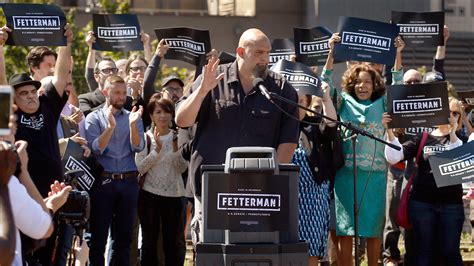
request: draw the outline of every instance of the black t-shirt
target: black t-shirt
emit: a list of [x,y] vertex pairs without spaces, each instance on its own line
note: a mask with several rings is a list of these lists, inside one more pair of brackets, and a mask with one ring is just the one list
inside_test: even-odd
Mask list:
[[29,159],[28,170],[34,183],[43,197],[46,197],[51,185],[54,180],[61,180],[62,176],[62,167],[56,128],[60,114],[64,106],[67,101],[68,97],[65,92],[61,98],[52,83],[48,84],[44,95],[39,97],[40,103],[38,111],[32,114],[26,114],[20,110],[16,111],[18,128],[15,136],[16,140],[24,140],[28,142],[27,150]]
[[[439,137],[428,134],[428,136],[418,163],[418,174],[414,177],[413,188],[411,194],[411,199],[418,201],[430,203],[458,204],[462,204],[462,197],[463,193],[462,189],[462,185],[456,185],[438,188],[436,185],[428,159],[430,155],[440,153],[448,149],[449,145],[449,135]],[[416,156],[421,139],[422,133],[416,136],[403,143],[404,157],[407,160],[413,160]]]

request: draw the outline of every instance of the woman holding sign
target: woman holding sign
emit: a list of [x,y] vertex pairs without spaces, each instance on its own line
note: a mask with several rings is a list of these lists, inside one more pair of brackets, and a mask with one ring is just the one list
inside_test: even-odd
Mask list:
[[[336,232],[339,237],[340,249],[340,255],[338,263],[342,265],[352,265],[352,249],[353,237],[355,232],[354,221],[353,169],[352,160],[356,155],[357,167],[357,183],[358,223],[359,236],[367,238],[368,265],[377,265],[380,252],[381,242],[380,237],[383,229],[385,204],[384,200],[386,183],[386,165],[383,153],[383,146],[364,136],[358,136],[356,144],[356,154],[352,154],[351,132],[345,130],[342,137],[346,140],[342,143],[346,164],[336,172],[334,189],[336,210]],[[369,132],[382,139],[384,133],[384,129],[380,122],[385,108],[385,87],[382,79],[376,70],[364,63],[358,63],[350,67],[344,74],[342,80],[342,91],[337,98],[337,107],[341,122],[348,122]]]
[[[357,169],[357,187],[358,219],[358,235],[367,239],[368,265],[377,265],[381,244],[381,238],[385,214],[386,166],[382,146],[364,136],[358,136],[356,146],[356,154],[352,154],[351,132],[345,131],[342,136],[345,140],[343,146],[345,164],[336,174],[334,191],[335,199],[336,232],[338,237],[334,237],[333,230],[331,234],[335,243],[339,242],[337,253],[338,262],[342,265],[351,265],[352,261],[351,250],[355,232],[354,219],[353,167],[352,162],[356,155]],[[331,87],[331,95],[337,103],[337,109],[341,121],[349,122],[371,133],[376,137],[382,138],[385,130],[380,123],[385,107],[385,91],[384,82],[379,71],[373,67],[373,63],[357,62],[352,62],[344,74],[342,80],[342,93],[338,93],[333,86],[332,73],[334,45],[342,40],[338,33],[334,33],[328,42],[329,48],[328,57],[321,76],[322,80],[328,82]],[[402,51],[405,45],[401,38],[397,37],[394,44],[398,48],[394,64],[394,80],[401,80],[402,76],[400,60]]]
[[[438,125],[435,130],[428,134],[418,162],[418,170],[414,178],[408,206],[408,216],[413,227],[416,252],[416,265],[434,265],[433,257],[440,256],[445,265],[463,265],[462,258],[460,252],[460,239],[464,218],[464,211],[462,199],[463,194],[462,185],[455,185],[437,188],[428,158],[432,155],[461,146],[463,142],[456,136],[456,131],[461,119],[460,115],[462,108],[456,99],[450,98],[450,106],[451,113],[448,124]],[[420,145],[422,134],[401,144],[391,130],[387,130],[387,137],[388,141],[403,148],[399,151],[385,146],[385,155],[388,162],[394,164],[404,160],[414,160]],[[382,122],[386,129],[391,120],[390,115],[384,114]]]

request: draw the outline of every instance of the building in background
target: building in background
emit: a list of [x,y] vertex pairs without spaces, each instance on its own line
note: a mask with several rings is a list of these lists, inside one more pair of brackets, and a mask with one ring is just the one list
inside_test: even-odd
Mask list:
[[[446,74],[448,79],[456,88],[463,89],[474,88],[474,3],[470,0],[356,0],[299,0],[293,1],[279,0],[131,0],[132,12],[139,15],[141,25],[144,30],[154,37],[153,29],[160,27],[184,26],[210,30],[212,45],[217,50],[234,53],[236,44],[241,33],[248,28],[257,27],[263,30],[271,38],[284,38],[293,36],[293,26],[304,27],[325,26],[335,32],[339,16],[351,16],[389,22],[392,10],[403,11],[435,11],[446,10],[446,24],[450,27],[451,37],[447,46]],[[436,48],[415,48],[407,47],[404,52],[403,59],[405,69],[416,68],[422,66],[431,67]],[[78,11],[76,24],[82,28],[91,18],[90,13],[95,12],[95,0],[56,0],[56,3],[66,8],[71,7],[77,7]],[[345,64],[338,64],[336,68],[335,77],[340,76],[345,68]],[[167,61],[166,64],[193,67],[176,61]],[[340,82],[335,78],[336,85]]]

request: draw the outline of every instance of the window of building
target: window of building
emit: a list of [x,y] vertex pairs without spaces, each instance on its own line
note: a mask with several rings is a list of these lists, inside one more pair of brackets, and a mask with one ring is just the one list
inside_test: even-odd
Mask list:
[[[129,0],[132,8],[132,12],[137,13],[166,13],[178,15],[193,15],[228,16],[240,16],[251,17],[256,15],[256,0]],[[98,0],[55,0],[55,3],[67,7],[80,7],[94,9],[98,8]]]
[[256,0],[207,0],[208,14],[214,16],[255,16],[255,10]]

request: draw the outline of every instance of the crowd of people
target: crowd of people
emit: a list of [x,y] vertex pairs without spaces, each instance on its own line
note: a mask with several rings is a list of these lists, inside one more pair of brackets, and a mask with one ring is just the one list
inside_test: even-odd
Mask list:
[[[85,74],[89,92],[78,96],[72,82],[71,42],[75,36],[66,24],[67,45],[54,50],[44,46],[32,48],[26,59],[30,72],[13,74],[7,83],[4,48],[10,29],[4,26],[0,33],[0,84],[13,86],[15,107],[10,121],[11,135],[3,136],[0,148],[0,265],[66,265],[69,251],[74,250],[77,265],[183,265],[185,260],[187,231],[189,225],[193,244],[199,243],[203,237],[201,165],[223,164],[228,147],[265,146],[275,148],[278,163],[299,165],[299,235],[309,246],[309,265],[318,265],[319,260],[328,256],[338,265],[353,265],[352,245],[366,245],[368,265],[377,265],[381,258],[386,265],[396,265],[403,260],[404,265],[463,265],[459,247],[464,214],[462,185],[437,188],[428,159],[432,153],[422,147],[439,146],[438,151],[453,149],[466,143],[473,132],[469,105],[456,98],[449,98],[450,120],[413,136],[400,129],[389,128],[391,117],[387,112],[386,84],[412,84],[445,81],[444,61],[449,29],[444,29],[444,45],[437,48],[432,71],[423,75],[415,69],[403,70],[402,55],[405,44],[400,36],[395,39],[396,55],[393,66],[350,61],[343,75],[340,89],[335,88],[333,80],[333,46],[342,40],[337,32],[329,40],[329,54],[321,75],[322,98],[311,91],[297,91],[280,75],[268,69],[271,41],[260,29],[251,28],[242,34],[235,52],[236,61],[221,65],[215,51],[209,54],[207,64],[197,67],[194,81],[184,81],[176,76],[163,77],[159,88],[154,88],[161,61],[170,47],[161,39],[153,53],[149,35],[141,33],[145,56],[138,54],[116,61],[93,50],[95,32],[89,32],[84,40],[89,49]],[[58,222],[57,212],[67,200],[71,186],[60,182],[64,175],[61,158],[69,141],[77,143],[83,150],[84,157],[93,159],[98,165],[90,195],[89,239],[73,247],[74,229],[70,224]],[[416,170],[408,210],[413,229],[401,230],[395,220],[403,182]],[[403,149],[399,151],[362,136],[357,137],[356,154],[352,152],[351,132],[339,129],[331,119],[351,123]],[[282,101],[269,102],[253,84],[255,78],[263,78],[263,84],[269,91],[327,116],[323,118]],[[361,243],[355,243],[354,198],[358,204],[358,234]],[[397,245],[402,231],[405,239],[405,252],[403,259]],[[354,197],[353,158],[357,161],[357,191]],[[342,162],[337,162],[336,154],[342,156]],[[36,239],[47,239],[41,245]]]

